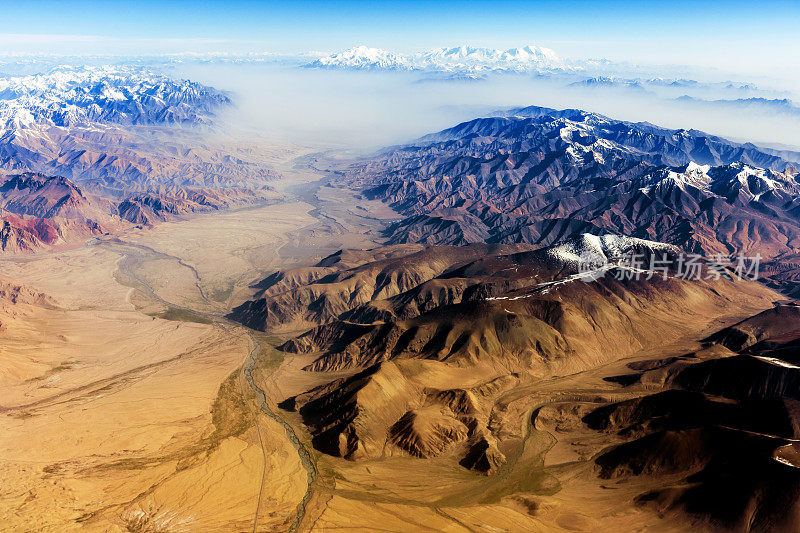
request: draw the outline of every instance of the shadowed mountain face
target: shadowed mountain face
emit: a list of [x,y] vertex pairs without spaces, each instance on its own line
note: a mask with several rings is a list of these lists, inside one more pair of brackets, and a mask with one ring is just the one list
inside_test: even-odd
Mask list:
[[767,261],[782,260],[765,265],[777,286],[785,290],[794,284],[797,269],[786,267],[800,261],[800,232],[797,171],[791,163],[751,144],[739,144],[693,130],[670,130],[643,123],[627,123],[576,110],[559,111],[535,107],[512,111],[508,117],[477,119],[423,138],[413,144],[391,149],[351,168],[345,180],[371,198],[382,199],[407,217],[386,229],[389,243],[461,244],[479,242],[548,245],[582,233],[612,233],[671,243],[691,252],[709,254],[759,254]]
[[[342,251],[324,259],[315,266],[278,272],[259,283],[260,289],[253,300],[234,309],[232,316],[237,320],[253,328],[261,330],[295,329],[327,323],[346,313],[370,315],[380,312],[373,302],[387,300],[406,302],[410,295],[399,296],[420,288],[418,295],[407,302],[400,314],[413,313],[412,308],[456,302],[467,287],[462,283],[434,281],[455,264],[476,260],[482,257],[525,250],[529,246],[475,245],[461,247],[441,246],[424,248],[418,245],[399,245],[364,251]],[[371,316],[366,322],[373,322]]]
[[87,194],[68,179],[33,173],[27,173],[19,175],[0,176],[0,251],[17,252],[30,252],[47,247],[88,238],[119,226],[121,221],[116,216],[116,207],[113,202],[94,195]]
[[93,204],[76,185],[65,178],[44,176],[40,174],[28,173],[7,177],[0,185],[0,194],[3,209],[21,215],[28,215],[40,218],[49,218],[60,216],[71,218],[83,216],[86,210],[101,209]]
[[586,415],[583,420],[590,428],[623,436],[627,442],[603,451],[595,460],[600,477],[622,480],[638,477],[651,487],[636,499],[642,505],[653,506],[662,513],[685,514],[716,529],[740,531],[792,531],[798,529],[798,497],[800,493],[800,453],[796,440],[800,435],[800,351],[800,309],[794,305],[780,305],[718,332],[707,339],[708,347],[698,352],[672,358],[627,365],[636,373],[625,376],[629,386],[661,384],[666,391],[604,406]]
[[[485,245],[420,247],[411,245],[335,254],[314,267],[279,272],[262,282],[261,297],[234,310],[232,317],[258,329],[294,329],[303,324],[321,324],[281,345],[281,350],[309,358],[304,370],[318,376],[323,384],[285,400],[281,407],[298,411],[312,434],[314,445],[323,452],[352,459],[398,454],[424,458],[442,455],[455,458],[461,466],[487,474],[500,471],[519,440],[518,429],[504,428],[503,402],[538,380],[578,373],[680,337],[709,320],[737,308],[767,308],[777,294],[755,283],[725,279],[692,281],[678,278],[674,269],[679,250],[673,246],[631,238],[585,235],[558,245],[535,250],[523,246]],[[630,252],[667,259],[667,275],[638,275],[618,261]]]
[[237,188],[212,189],[204,188],[163,187],[151,193],[132,195],[119,200],[90,193],[67,178],[33,173],[0,176],[0,251],[15,252],[31,252],[54,246],[76,244],[93,236],[124,228],[132,224],[151,225],[180,215],[249,205],[263,200],[265,194]]

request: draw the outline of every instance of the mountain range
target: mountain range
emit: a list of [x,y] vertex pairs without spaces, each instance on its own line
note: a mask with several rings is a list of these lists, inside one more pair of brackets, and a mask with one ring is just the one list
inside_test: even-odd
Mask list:
[[[678,275],[682,252],[677,246],[619,235],[580,234],[550,246],[538,247],[529,244],[393,245],[367,250],[342,250],[311,266],[278,271],[259,283],[257,297],[234,309],[230,317],[253,328],[290,336],[279,348],[299,367],[293,391],[277,405],[302,421],[317,452],[370,467],[378,462],[408,469],[408,458],[473,471],[517,492],[522,485],[536,494],[557,494],[571,501],[576,494],[592,504],[613,486],[615,500],[653,510],[667,525],[691,523],[694,529],[713,531],[784,531],[797,529],[798,463],[798,357],[800,308],[760,283],[732,276],[712,276],[709,262],[694,280]],[[680,176],[669,176],[679,188],[714,180],[712,169],[691,163]],[[627,266],[623,258],[632,253],[664,259],[667,272],[656,275]],[[761,170],[736,177],[738,183],[770,184]],[[552,475],[549,485],[529,484],[532,469]],[[697,339],[699,350],[681,350],[686,339]]]
[[[233,104],[222,91],[144,70],[98,66],[1,80],[0,255],[86,247],[82,251],[2,259],[20,283],[0,274],[0,333],[11,339],[0,347],[15,397],[0,406],[12,442],[37,434],[36,459],[23,444],[4,468],[11,482],[2,516],[34,529],[43,516],[55,530],[77,526],[135,531],[258,530],[599,530],[797,531],[800,526],[800,307],[800,215],[799,153],[733,141],[701,131],[622,121],[588,111],[530,106],[472,120],[357,160],[298,151],[273,157],[289,175],[285,191],[296,199],[281,205],[149,230],[149,226],[195,213],[258,205],[276,196],[257,155],[213,144],[214,114]],[[532,47],[503,51],[458,47],[405,56],[362,48],[319,59],[313,67],[419,71],[429,80],[482,80],[487,72],[564,72],[573,67],[548,50]],[[734,265],[737,256],[760,259],[760,271],[741,277]],[[640,83],[589,77],[584,84],[641,89]],[[112,439],[106,423],[136,420]],[[685,272],[687,253],[699,256],[692,276]],[[328,174],[315,167],[330,160]]]
[[[660,479],[662,483],[650,483],[634,500],[637,505],[650,507],[664,517],[685,517],[702,522],[712,530],[735,531],[788,531],[797,529],[797,497],[800,492],[800,477],[798,473],[797,419],[798,381],[797,350],[800,327],[800,309],[795,305],[778,305],[720,330],[704,339],[705,346],[698,351],[628,364],[624,374],[607,378],[624,384],[632,397],[590,410],[582,419],[590,429],[620,441],[594,458],[600,478],[609,481]],[[664,389],[657,392],[648,391],[648,384]]]
[[[361,251],[341,251],[313,266],[278,272],[261,282],[259,297],[233,310],[231,317],[259,330],[293,330],[303,324],[318,325],[282,344],[282,351],[307,357],[305,371],[330,381],[282,401],[281,408],[298,412],[311,433],[314,446],[322,452],[356,461],[402,454],[422,458],[453,455],[463,467],[489,476],[503,472],[521,434],[508,407],[516,400],[528,405],[536,396],[522,393],[544,378],[574,374],[681,335],[695,327],[698,317],[708,320],[735,306],[768,306],[775,293],[753,282],[718,279],[682,280],[674,274],[680,250],[670,245],[618,236],[585,234],[550,247],[535,249],[527,245],[493,245],[437,246],[399,245]],[[670,276],[619,276],[629,269],[618,261],[630,252],[670,258]],[[580,264],[590,261],[595,273],[588,279]]]
[[711,100],[695,98],[687,95],[676,98],[677,102],[698,106],[709,106],[731,111],[744,110],[760,111],[777,115],[788,116],[800,116],[800,108],[791,99],[785,98],[777,98],[771,99],[759,97],[732,99],[719,99]]
[[[667,91],[673,92],[680,91],[699,91],[707,93],[737,93],[741,96],[747,96],[759,93],[761,89],[755,85],[746,83],[738,83],[729,81],[723,82],[702,82],[697,80],[678,78],[648,77],[626,77],[602,74],[594,76],[582,78],[570,83],[569,86],[576,87],[590,87],[629,89],[661,93]],[[739,98],[745,102],[749,98]],[[757,100],[761,98],[750,97]],[[774,90],[772,94],[778,94]]]
[[245,150],[227,146],[215,146],[201,133],[212,126],[216,113],[233,105],[226,94],[210,87],[187,80],[175,80],[149,69],[127,66],[76,67],[57,67],[45,73],[25,76],[0,78],[0,170],[8,173],[33,172],[65,176],[100,193],[119,195],[129,191],[143,192],[162,186],[244,186],[259,188],[274,176]]
[[73,67],[63,66],[46,73],[19,77],[0,78],[0,135],[34,124],[65,127],[96,123],[153,124],[185,123],[192,124],[208,123],[216,111],[231,104],[229,97],[220,91],[189,80],[175,80],[146,69],[125,66]]
[[435,49],[410,55],[399,54],[381,49],[367,47],[362,45],[351,48],[342,52],[321,57],[307,64],[311,68],[328,68],[358,70],[414,71],[475,72],[493,71],[524,72],[563,70],[567,68],[563,60],[551,49],[532,45],[504,50],[464,46]]
[[760,254],[767,264],[781,260],[780,276],[788,276],[786,264],[794,264],[800,247],[797,197],[800,192],[795,164],[769,150],[747,143],[737,143],[695,130],[672,130],[645,123],[629,123],[582,111],[531,107],[509,111],[508,116],[476,119],[424,137],[412,144],[389,149],[348,169],[343,182],[362,191],[365,196],[385,201],[405,217],[386,228],[387,243],[462,244],[478,242],[547,245],[581,233],[614,233],[676,244],[689,252],[708,254]]
[[0,252],[12,253],[33,252],[54,247],[74,246],[93,237],[136,225],[149,226],[184,215],[250,205],[264,201],[268,191],[255,192],[247,189],[231,188],[163,188],[157,191],[129,195],[119,199],[113,199],[88,192],[67,178],[33,173],[0,176]]
[[588,89],[618,89],[672,98],[687,94],[698,99],[719,98],[724,95],[730,99],[745,98],[769,98],[784,97],[789,93],[768,88],[762,88],[747,82],[708,80],[699,75],[699,79],[688,79],[679,75],[669,77],[669,67],[641,66],[615,62],[605,59],[574,59],[562,58],[554,50],[541,46],[531,45],[503,50],[463,45],[439,48],[413,53],[403,53],[361,45],[338,52],[319,56],[311,60],[300,61],[300,65],[306,68],[383,72],[410,72],[424,75],[426,80],[448,81],[481,80],[493,74],[515,74],[526,75],[538,80],[550,80],[561,86]]

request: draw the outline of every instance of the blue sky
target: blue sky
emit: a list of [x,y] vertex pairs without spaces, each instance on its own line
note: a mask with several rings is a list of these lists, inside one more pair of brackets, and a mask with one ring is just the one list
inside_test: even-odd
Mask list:
[[403,51],[460,44],[505,48],[530,44],[546,45],[567,58],[603,57],[637,62],[702,65],[756,72],[787,64],[800,69],[800,1],[659,2],[637,1],[608,2],[571,0],[530,2],[512,1],[368,2],[352,1],[304,2],[150,0],[120,2],[113,0],[31,0],[4,3],[0,25],[0,52],[137,53],[196,51],[264,51],[295,52],[311,50],[333,51],[359,44]]

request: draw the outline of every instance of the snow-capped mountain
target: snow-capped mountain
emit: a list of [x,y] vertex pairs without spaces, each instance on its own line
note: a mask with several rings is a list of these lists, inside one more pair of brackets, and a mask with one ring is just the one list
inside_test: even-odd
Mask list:
[[415,63],[424,68],[445,70],[449,69],[472,70],[518,70],[522,71],[563,68],[563,62],[552,49],[535,46],[528,46],[506,50],[461,46],[459,47],[435,49],[415,56]]
[[229,98],[221,91],[187,80],[174,80],[151,71],[129,67],[65,67],[55,68],[48,73],[17,77],[0,78],[0,134],[34,125],[67,127],[80,125],[85,126],[96,123],[147,124],[182,123],[196,124],[207,123],[219,107],[231,104]]
[[[670,73],[685,75],[666,66],[638,65],[610,60],[563,58],[551,49],[532,45],[505,50],[465,46],[438,48],[411,54],[406,54],[361,45],[333,54],[320,56],[300,64],[305,68],[378,72],[411,72],[426,76],[419,81],[447,81],[458,82],[486,80],[492,75],[513,74],[529,74],[541,80],[549,80],[576,90],[623,90],[625,94],[672,99],[688,94],[700,103],[710,98],[731,97],[753,99],[753,108],[759,107],[757,100],[765,98],[786,97],[782,92],[741,82],[686,79],[682,77],[669,77]],[[719,105],[714,101],[708,105]]]
[[[562,161],[566,166],[560,172],[570,173],[592,161],[607,165],[619,158],[655,166],[680,166],[693,161],[700,164],[719,165],[742,161],[753,166],[783,170],[788,161],[772,152],[749,143],[738,143],[694,129],[667,129],[644,122],[636,123],[616,120],[599,114],[573,109],[558,110],[538,106],[510,109],[501,116],[475,119],[421,138],[414,145],[431,151],[441,143],[455,142],[475,150],[474,154],[500,155],[522,151],[548,153],[564,151],[569,160]],[[485,146],[481,139],[491,138],[495,144]],[[498,152],[498,143],[503,143],[504,149]]]
[[721,166],[699,165],[693,162],[680,167],[665,167],[657,169],[643,177],[642,182],[648,184],[639,191],[648,195],[677,188],[684,192],[699,191],[725,199],[728,204],[746,206],[751,203],[778,204],[782,207],[794,203],[794,199],[800,195],[800,186],[795,179],[794,175],[755,167],[739,162]]
[[389,149],[350,168],[345,181],[369,197],[382,200],[407,217],[386,228],[389,243],[460,244],[475,242],[547,245],[584,233],[611,233],[675,244],[691,252],[711,254],[759,254],[767,261],[781,261],[800,252],[800,183],[794,163],[752,144],[737,143],[695,130],[673,130],[646,123],[630,123],[583,111],[530,107],[508,111],[507,116],[476,119],[422,138],[412,144]]
[[410,60],[404,56],[381,49],[361,45],[335,54],[321,57],[308,64],[309,67],[358,70],[410,70],[414,68]]
[[232,103],[224,92],[192,81],[172,79],[146,67],[129,66],[105,66],[57,67],[43,74],[0,78],[0,172],[13,173],[34,172],[67,177],[82,184],[91,181],[95,187],[123,190],[147,191],[165,184],[199,187],[226,185],[261,187],[270,173],[248,155],[232,147],[233,152],[225,153],[203,144],[203,130],[173,126],[211,125],[216,113]]
[[532,46],[502,50],[464,46],[434,49],[410,55],[399,54],[380,49],[363,46],[358,46],[342,52],[319,58],[306,66],[314,68],[328,68],[358,70],[474,72],[500,71],[519,72],[533,72],[567,68],[565,64],[553,50],[544,47]]

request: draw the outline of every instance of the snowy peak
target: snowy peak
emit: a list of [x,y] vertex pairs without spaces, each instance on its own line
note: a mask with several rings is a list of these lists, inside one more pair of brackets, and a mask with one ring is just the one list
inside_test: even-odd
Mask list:
[[[751,144],[741,144],[696,130],[676,130],[660,127],[644,122],[637,123],[615,120],[599,114],[573,109],[558,110],[535,106],[509,110],[501,116],[473,119],[437,133],[426,135],[411,145],[421,147],[430,143],[455,142],[474,145],[476,151],[487,138],[511,144],[522,142],[546,152],[564,149],[578,159],[588,154],[596,161],[602,161],[612,150],[618,157],[645,162],[656,167],[681,167],[693,162],[699,165],[719,166],[744,161],[750,166],[781,171],[787,168],[788,161],[770,151]],[[699,170],[695,167],[687,167],[694,175]],[[552,140],[559,140],[557,147],[549,145]]]
[[228,97],[223,93],[212,88],[186,80],[174,80],[150,71],[128,67],[106,67],[59,67],[47,73],[27,76],[0,78],[0,134],[40,125],[46,127],[90,126],[105,123],[136,124],[158,124],[171,123],[194,124],[208,123],[217,109],[230,104]]
[[319,58],[308,65],[312,67],[325,68],[339,68],[357,70],[408,70],[412,68],[411,63],[404,57],[382,49],[368,47],[363,45],[351,48],[342,52]]
[[418,54],[415,58],[416,62],[421,68],[452,67],[458,66],[490,69],[503,68],[548,68],[562,65],[561,61],[553,50],[541,47],[531,46],[510,49],[505,51],[486,48],[476,48],[465,46],[450,48],[441,48]]
[[709,171],[711,181],[710,190],[719,195],[725,197],[731,202],[738,200],[747,202],[754,201],[796,198],[800,193],[800,187],[795,179],[787,172],[775,172],[767,169],[755,168],[742,163],[737,163],[714,168]]
[[560,63],[561,60],[557,54],[551,49],[543,47],[531,45],[527,45],[526,47],[511,49],[506,52],[507,56],[523,61],[536,61],[543,62],[548,61],[554,63]]
[[649,176],[645,177],[645,181],[649,182],[648,186],[642,189],[643,192],[648,193],[654,188],[663,188],[667,185],[672,186],[676,186],[683,190],[688,186],[694,187],[701,190],[705,190],[710,184],[712,180],[709,176],[710,165],[701,165],[691,162],[681,167],[667,167],[654,170]]
[[643,179],[648,185],[641,190],[646,194],[656,190],[664,190],[671,186],[676,186],[685,191],[687,186],[723,197],[731,203],[738,201],[759,201],[765,193],[771,193],[782,198],[790,198],[800,194],[800,187],[793,177],[788,173],[753,167],[740,162],[727,165],[712,166],[690,163],[682,167],[664,168],[656,169]]
[[504,71],[531,72],[564,68],[564,63],[553,50],[532,45],[506,50],[500,50],[488,48],[479,48],[462,45],[457,47],[435,49],[410,55],[397,54],[385,50],[363,46],[358,46],[345,51],[320,58],[307,65],[313,68],[335,68],[355,70],[436,71],[447,72],[471,72]]

